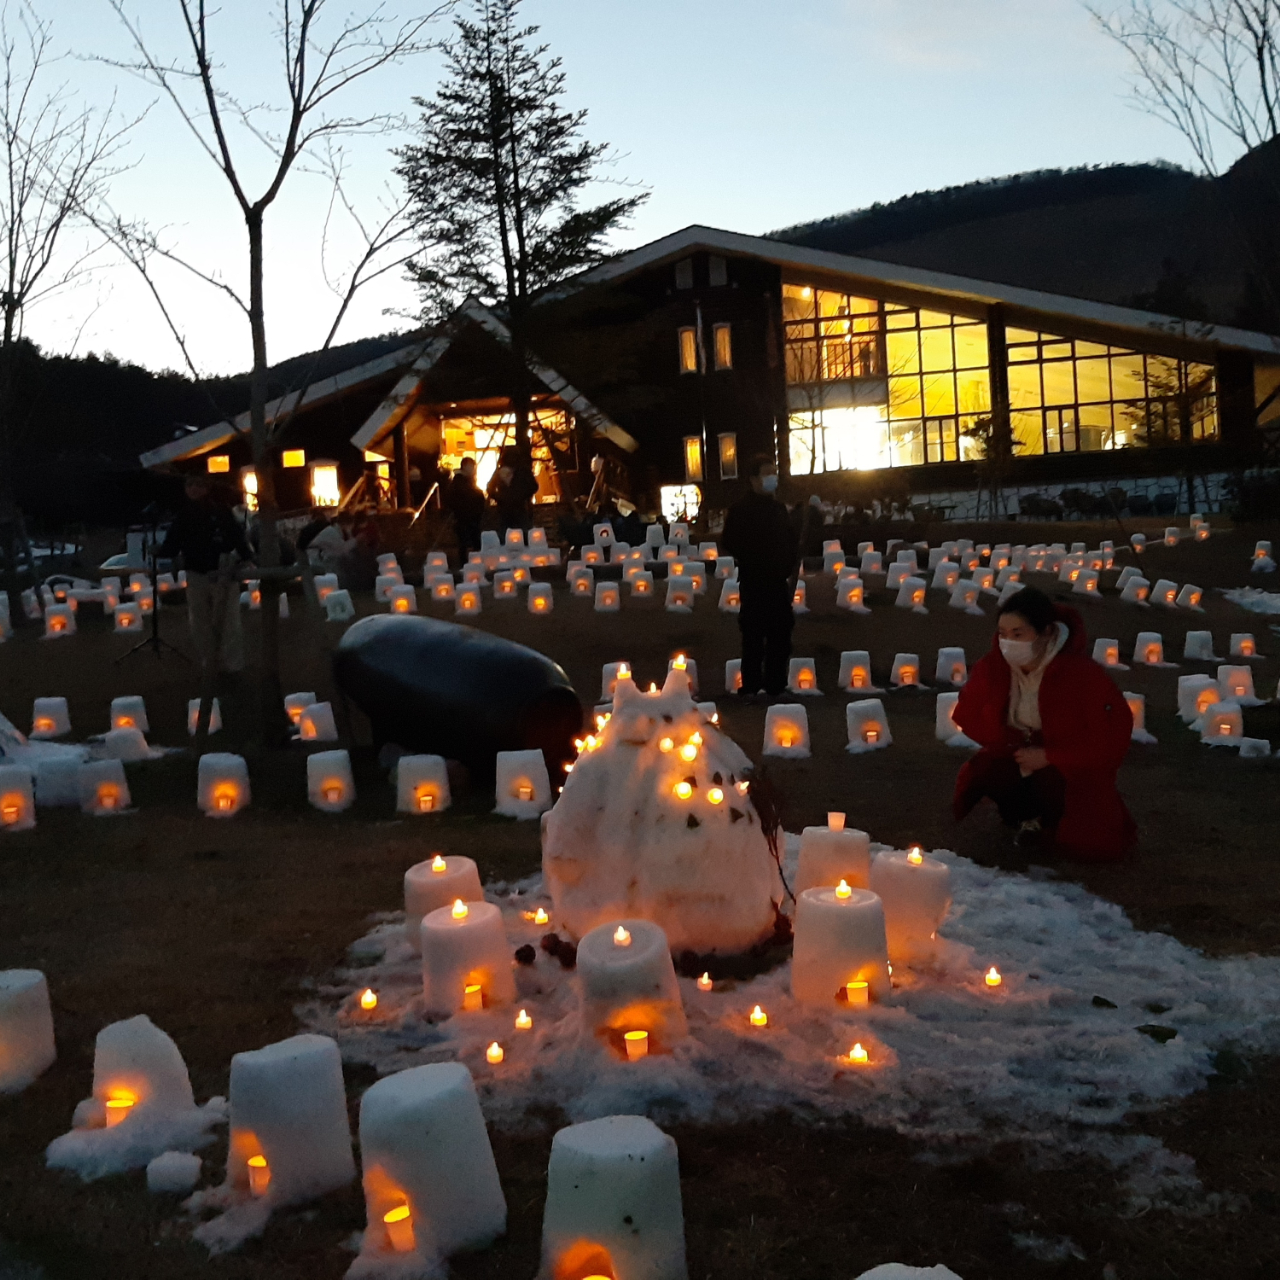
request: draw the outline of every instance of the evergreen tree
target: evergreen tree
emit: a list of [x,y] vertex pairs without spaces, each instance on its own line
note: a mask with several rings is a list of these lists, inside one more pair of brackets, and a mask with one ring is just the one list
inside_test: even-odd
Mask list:
[[398,172],[407,185],[422,250],[409,268],[422,293],[424,319],[440,320],[470,294],[505,311],[512,332],[514,365],[511,393],[520,448],[527,450],[530,385],[525,367],[527,312],[532,299],[542,290],[604,259],[606,238],[647,198],[645,194],[624,195],[589,208],[578,207],[583,190],[596,178],[607,147],[582,138],[586,111],[567,111],[561,104],[566,82],[560,59],[548,56],[548,46],[531,43],[538,28],[518,26],[519,0],[471,0],[470,16],[456,18],[455,36],[445,43],[446,72],[433,98],[413,100],[421,110],[417,142],[400,150]]

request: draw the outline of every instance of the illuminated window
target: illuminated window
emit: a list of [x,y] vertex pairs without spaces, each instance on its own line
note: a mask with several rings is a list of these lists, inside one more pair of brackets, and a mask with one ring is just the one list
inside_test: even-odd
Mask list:
[[678,330],[679,350],[679,367],[682,374],[698,372],[699,368],[697,335],[695,329],[691,327],[685,327]]
[[241,484],[245,507],[250,513],[258,510],[258,480],[255,470],[251,467],[246,467],[241,470]]
[[335,463],[318,462],[312,465],[311,480],[311,493],[313,505],[317,507],[338,507],[341,501],[338,467]]
[[721,433],[718,437],[719,462],[721,479],[730,480],[738,478],[738,458],[735,433]]
[[[502,450],[515,444],[515,415],[511,413],[478,413],[465,415],[454,405],[454,412],[440,422],[439,466],[456,474],[464,457],[473,457],[477,463],[476,483],[483,491],[496,471]],[[535,402],[530,409],[531,452],[534,474],[540,485],[534,503],[554,503],[561,497],[559,474],[578,471],[576,439],[571,416],[555,402]]]
[[700,508],[701,498],[700,489],[695,485],[668,485],[660,487],[660,502],[663,516],[670,522],[677,521],[690,521],[696,518]]
[[391,466],[389,462],[380,462],[376,464],[376,473],[379,479],[389,480],[391,472]]
[[386,461],[384,455],[371,450],[364,450],[363,455],[363,460],[367,463],[378,463]]
[[732,347],[731,326],[725,323],[715,325],[713,329],[715,368],[719,370],[732,369]]
[[302,468],[306,466],[306,453],[304,449],[293,449],[291,450],[283,450],[281,457],[282,467],[287,469]]
[[210,455],[207,459],[207,472],[210,474],[225,474],[230,472],[230,460],[229,455]]
[[703,480],[703,465],[702,444],[700,436],[685,436],[683,442],[686,479],[689,483]]

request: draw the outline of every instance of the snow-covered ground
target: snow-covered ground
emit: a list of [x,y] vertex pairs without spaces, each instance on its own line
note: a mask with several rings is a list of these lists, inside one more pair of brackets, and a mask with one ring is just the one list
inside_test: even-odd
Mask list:
[[[534,967],[518,967],[519,1004],[431,1023],[423,1018],[419,961],[404,941],[402,915],[388,912],[350,949],[350,962],[301,1014],[308,1029],[335,1036],[349,1061],[371,1063],[383,1074],[432,1061],[459,1059],[472,1068],[489,1123],[512,1128],[530,1108],[555,1106],[575,1121],[619,1113],[643,1113],[658,1121],[740,1119],[781,1108],[812,1119],[850,1115],[933,1143],[943,1156],[1015,1138],[1051,1161],[1081,1152],[1102,1156],[1121,1168],[1132,1203],[1198,1199],[1192,1162],[1125,1128],[1125,1113],[1188,1095],[1206,1083],[1217,1049],[1273,1050],[1280,1046],[1280,958],[1209,959],[1165,934],[1137,931],[1118,907],[1072,884],[989,869],[946,851],[933,852],[952,868],[954,904],[941,934],[946,943],[935,966],[926,971],[895,970],[893,1000],[861,1010],[824,1012],[796,1004],[789,992],[789,964],[746,982],[720,982],[708,993],[681,979],[691,1034],[671,1052],[628,1064],[580,1026],[575,976],[539,948]],[[503,910],[513,949],[547,932],[524,915],[550,903],[538,877],[485,891]],[[865,1067],[840,1061],[856,1041],[870,1054]],[[375,1012],[361,1012],[356,998],[368,986],[380,996]],[[484,1051],[496,1039],[506,1051],[501,1065],[488,1065]],[[757,1003],[769,1014],[767,1028],[753,1028],[747,1018]],[[532,1030],[513,1028],[518,1007],[533,1015]],[[800,841],[788,835],[787,859],[793,874]],[[990,989],[983,975],[994,964],[1004,979]]]
[[1225,591],[1224,597],[1248,611],[1263,614],[1280,614],[1280,592],[1269,592],[1254,588],[1239,588]]

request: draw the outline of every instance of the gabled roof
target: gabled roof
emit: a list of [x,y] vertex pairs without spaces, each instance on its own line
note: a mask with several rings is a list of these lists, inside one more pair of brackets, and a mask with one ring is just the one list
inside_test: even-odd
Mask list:
[[[511,331],[494,312],[474,298],[469,298],[454,314],[441,333],[429,342],[407,372],[351,439],[354,447],[367,450],[409,412],[416,400],[425,376],[449,349],[463,324],[470,322],[477,325],[502,345],[511,347]],[[535,377],[591,427],[595,436],[607,439],[629,453],[638,449],[638,442],[603,413],[556,371],[529,352],[525,359],[526,367]]]
[[794,245],[765,237],[751,236],[695,224],[617,257],[575,278],[568,287],[594,284],[622,278],[700,250],[770,262],[786,270],[821,273],[985,305],[1001,304],[1018,311],[1120,329],[1142,335],[1149,342],[1157,336],[1203,346],[1239,349],[1280,362],[1280,337],[1219,325],[1177,318],[1125,307]]

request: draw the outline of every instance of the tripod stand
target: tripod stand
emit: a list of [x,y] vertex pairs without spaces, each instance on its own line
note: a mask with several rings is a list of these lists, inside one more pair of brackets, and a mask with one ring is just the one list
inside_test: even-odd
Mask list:
[[160,634],[160,596],[156,586],[157,572],[158,521],[153,505],[143,513],[148,522],[148,555],[152,596],[149,634],[114,660],[116,664],[145,649],[150,649],[158,660],[166,650],[187,662],[193,661],[176,646],[162,638]]

